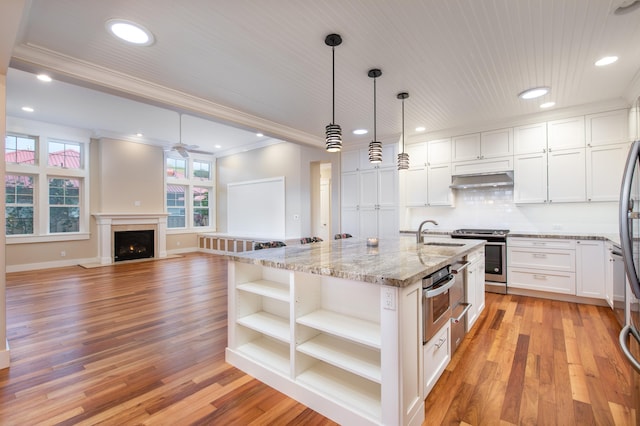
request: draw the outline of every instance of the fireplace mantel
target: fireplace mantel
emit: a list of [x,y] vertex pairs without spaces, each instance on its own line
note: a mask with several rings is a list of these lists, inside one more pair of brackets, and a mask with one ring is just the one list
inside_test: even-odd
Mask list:
[[98,232],[98,260],[100,264],[109,264],[113,263],[113,237],[114,227],[120,229],[124,229],[128,227],[134,227],[137,229],[147,228],[156,230],[156,238],[155,257],[160,258],[167,257],[166,245],[167,213],[94,213],[93,215],[96,221]]

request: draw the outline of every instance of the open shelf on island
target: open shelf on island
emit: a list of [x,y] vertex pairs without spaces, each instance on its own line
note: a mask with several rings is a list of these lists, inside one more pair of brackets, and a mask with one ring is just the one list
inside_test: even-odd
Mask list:
[[237,350],[244,355],[254,359],[278,372],[288,376],[290,367],[289,346],[285,344],[277,342],[264,336],[244,344],[238,347]]
[[327,334],[320,334],[296,347],[298,351],[335,366],[377,383],[381,383],[380,351],[337,338]]
[[375,423],[380,423],[381,417],[381,389],[380,385],[321,362],[318,362],[310,368],[301,373],[297,378],[298,382],[323,394],[328,398],[343,406],[349,407],[360,414],[361,416],[369,419]]
[[289,320],[263,311],[261,311],[237,319],[236,323],[286,343],[290,343],[290,333]]
[[244,283],[237,285],[237,289],[240,290],[282,301],[289,302],[289,285],[267,280],[257,280],[250,282]]
[[381,338],[380,325],[376,323],[326,310],[317,310],[297,319],[297,323],[340,337],[377,349],[381,348]]

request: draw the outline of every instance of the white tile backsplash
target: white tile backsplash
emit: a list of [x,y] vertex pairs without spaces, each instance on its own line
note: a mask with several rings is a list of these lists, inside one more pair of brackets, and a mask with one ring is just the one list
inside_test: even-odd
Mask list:
[[485,228],[508,229],[512,231],[535,232],[572,232],[609,234],[618,232],[618,202],[515,204],[513,200],[513,188],[492,189],[467,189],[454,191],[455,207],[433,207],[405,208],[404,221],[401,225],[402,230],[415,230],[424,219],[434,219],[440,224],[436,227],[427,224],[428,229],[434,228],[446,230],[461,228]]

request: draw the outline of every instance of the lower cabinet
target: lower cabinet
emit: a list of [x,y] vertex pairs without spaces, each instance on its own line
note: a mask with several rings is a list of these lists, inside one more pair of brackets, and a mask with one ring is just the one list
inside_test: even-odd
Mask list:
[[450,329],[450,322],[448,322],[424,346],[424,393],[425,397],[429,394],[451,360]]
[[508,287],[565,294],[606,300],[606,271],[605,266],[608,259],[605,259],[604,242],[599,240],[550,239],[546,238],[525,238],[513,237],[508,240],[508,251],[507,255],[508,271]]
[[229,331],[226,358],[228,362],[326,416],[342,424],[420,424],[424,418],[424,397],[421,377],[423,373],[420,317],[422,290],[420,281],[404,289],[261,266],[242,262],[229,261]]
[[471,304],[466,319],[466,330],[469,331],[476,322],[480,314],[484,310],[485,304],[485,261],[484,250],[479,250],[468,255],[466,260],[470,262],[466,269],[466,277],[467,281],[466,290],[466,302]]

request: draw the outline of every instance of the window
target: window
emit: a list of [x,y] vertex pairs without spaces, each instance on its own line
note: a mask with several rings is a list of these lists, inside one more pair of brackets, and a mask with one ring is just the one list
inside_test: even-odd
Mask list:
[[186,226],[185,205],[185,199],[186,187],[179,185],[167,185],[167,212],[169,213],[167,226],[170,228],[183,228]]
[[180,157],[174,153],[167,153],[165,161],[166,179],[166,207],[168,215],[167,227],[176,231],[193,232],[195,228],[199,229],[206,228],[210,230],[214,227],[215,223],[213,204],[215,197],[213,177],[214,173],[214,161],[208,161],[204,159],[197,159]]
[[187,163],[185,159],[179,159],[171,157],[167,157],[166,162],[166,176],[179,179],[184,179],[187,174]]
[[5,163],[35,165],[36,163],[36,155],[38,138],[34,136],[14,135],[8,134],[5,139]]
[[89,197],[87,185],[89,174],[87,166],[87,147],[90,141],[90,133],[37,122],[28,122],[29,132],[38,136],[29,136],[8,132],[6,137],[5,158],[6,171],[5,178],[5,227],[8,244],[30,242],[78,240],[88,238],[89,208]]
[[71,169],[81,169],[81,144],[77,143],[61,141],[50,141],[48,145],[48,165],[50,166]]
[[195,227],[205,227],[209,226],[209,188],[195,187],[193,189],[193,223]]
[[193,162],[193,171],[194,179],[207,180],[211,180],[211,163],[195,160]]
[[26,175],[5,175],[6,207],[5,213],[6,235],[34,234],[34,177]]
[[70,232],[79,232],[80,208],[79,209],[80,202],[79,195],[80,181],[76,179],[50,178],[49,181],[49,203],[50,207],[49,222],[49,232],[53,233]]

